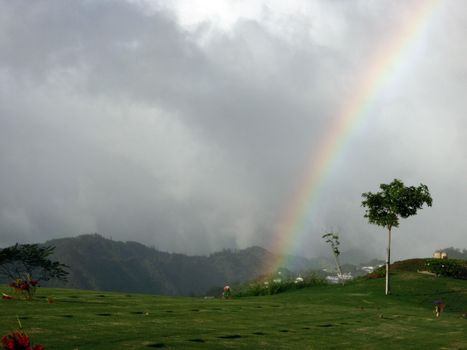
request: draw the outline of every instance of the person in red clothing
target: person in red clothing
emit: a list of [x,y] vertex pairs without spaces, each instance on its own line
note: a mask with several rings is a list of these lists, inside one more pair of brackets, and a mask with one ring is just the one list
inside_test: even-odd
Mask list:
[[231,291],[230,286],[226,285],[223,290],[223,294],[222,295],[224,299],[230,299],[231,297]]
[[445,304],[443,301],[438,300],[434,302],[435,306],[435,310],[434,310],[436,317],[439,317],[440,315],[444,310],[446,305]]

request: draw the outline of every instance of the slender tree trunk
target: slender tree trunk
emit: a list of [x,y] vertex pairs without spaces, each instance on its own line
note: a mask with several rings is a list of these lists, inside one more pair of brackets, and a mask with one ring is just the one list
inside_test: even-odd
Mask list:
[[388,228],[388,241],[387,252],[386,271],[386,276],[385,293],[386,295],[390,294],[390,259],[391,239],[391,231],[392,227],[390,225]]
[[344,281],[342,272],[338,258],[338,256],[334,253],[335,262],[337,267],[338,273],[338,275],[340,279],[342,284],[344,284]]

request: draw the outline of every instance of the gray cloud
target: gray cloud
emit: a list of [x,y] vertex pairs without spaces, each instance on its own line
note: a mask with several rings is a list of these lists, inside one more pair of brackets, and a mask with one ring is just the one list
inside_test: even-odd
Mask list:
[[[171,9],[148,10],[145,6],[122,1],[1,1],[0,6],[0,239],[0,246],[20,241],[35,241],[96,231],[118,239],[138,240],[165,250],[193,253],[207,253],[218,249],[259,244],[270,248],[280,218],[297,189],[308,163],[318,156],[319,146],[339,117],[337,112],[361,82],[374,52],[385,49],[384,44],[402,23],[412,19],[416,3],[318,1],[302,13],[277,16],[273,6],[266,6],[261,18],[239,18],[227,32],[206,21],[193,29],[181,26]],[[364,247],[378,256],[384,255],[385,232],[364,222],[360,193],[376,190],[379,184],[399,177],[409,184],[426,183],[433,192],[434,206],[403,222],[394,239],[396,256],[427,255],[437,248],[453,245],[463,247],[467,244],[461,217],[466,208],[466,117],[467,103],[463,95],[467,82],[465,26],[460,15],[466,5],[455,1],[437,7],[424,30],[402,55],[399,64],[375,97],[368,111],[332,163],[313,211],[310,230],[298,254],[318,255],[323,247],[320,237],[325,229],[340,229],[344,248]]]

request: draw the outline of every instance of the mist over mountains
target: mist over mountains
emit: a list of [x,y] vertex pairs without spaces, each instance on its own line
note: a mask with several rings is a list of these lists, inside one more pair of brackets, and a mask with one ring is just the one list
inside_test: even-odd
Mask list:
[[[126,242],[114,241],[96,234],[52,240],[44,244],[56,246],[53,258],[65,264],[70,266],[70,275],[66,283],[52,281],[47,285],[82,289],[116,291],[137,292],[171,295],[203,295],[211,288],[231,284],[244,282],[255,278],[264,273],[264,268],[275,261],[278,257],[264,249],[256,246],[241,250],[235,251],[226,250],[206,256],[192,256],[162,252],[139,243],[130,241]],[[295,271],[313,269],[321,267],[318,262],[298,257],[288,259],[288,268]]]
[[[225,250],[205,256],[190,256],[182,254],[163,252],[134,241],[123,242],[105,238],[97,234],[89,234],[76,237],[51,240],[43,244],[56,246],[53,258],[71,267],[68,282],[49,281],[46,286],[51,286],[95,290],[134,292],[169,295],[205,295],[210,289],[245,282],[259,277],[278,260],[276,255],[261,247],[255,246],[239,250]],[[333,269],[334,265],[331,256],[311,259],[295,256],[286,256],[283,267],[295,273],[326,268]],[[350,262],[357,263],[356,257],[359,252],[354,252],[342,260],[344,264]]]
[[[467,209],[467,117],[467,59],[465,17],[467,1],[424,1],[234,0],[196,1],[176,0],[48,1],[0,0],[0,218],[0,245],[44,241],[87,232],[111,233],[116,240],[136,240],[165,251],[189,254],[209,254],[225,248],[236,249],[258,246],[283,254],[272,247],[296,196],[303,192],[308,167],[318,171],[323,156],[322,147],[332,141],[335,129],[341,122],[341,113],[371,76],[377,82],[379,75],[368,74],[378,59],[402,58],[388,68],[373,96],[360,121],[328,160],[329,165],[311,209],[306,215],[308,225],[292,254],[310,257],[322,255],[326,248],[320,237],[328,230],[338,230],[343,248],[365,248],[369,255],[385,256],[385,231],[368,224],[361,207],[361,193],[378,189],[378,185],[399,178],[409,185],[427,184],[433,196],[434,206],[403,223],[394,235],[393,258],[428,255],[441,246],[467,246],[463,216]],[[393,42],[409,38],[408,45],[399,55],[388,54]],[[399,33],[413,22],[421,25],[413,36]],[[420,12],[432,3],[438,3],[423,21],[418,21]]]
[[[279,256],[259,246],[254,246],[239,250],[224,250],[205,256],[192,256],[183,254],[164,252],[134,241],[115,241],[95,233],[69,238],[54,239],[41,244],[56,247],[51,258],[69,266],[69,274],[66,282],[54,280],[44,282],[42,286],[72,288],[89,290],[131,292],[164,295],[189,296],[218,295],[218,291],[225,285],[238,285],[265,276],[266,271],[274,271],[278,260],[282,261],[281,268],[296,276],[312,272],[324,276],[335,272],[335,263],[331,255],[309,259],[297,256]],[[343,272],[351,272],[355,276],[364,274],[362,266],[377,266],[385,262],[374,257],[370,258],[360,250],[343,251],[339,257]],[[443,249],[451,259],[467,259],[467,249],[462,250],[450,247]],[[0,283],[10,282],[0,278]]]

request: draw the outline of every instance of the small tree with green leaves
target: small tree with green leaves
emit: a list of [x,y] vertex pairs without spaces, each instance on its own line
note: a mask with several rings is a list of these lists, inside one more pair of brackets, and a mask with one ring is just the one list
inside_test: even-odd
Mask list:
[[376,193],[369,192],[361,194],[363,198],[362,205],[366,209],[364,217],[368,219],[369,223],[384,227],[388,230],[388,240],[386,266],[386,277],[385,294],[390,294],[390,278],[389,274],[390,266],[391,235],[392,229],[399,226],[399,218],[406,218],[416,214],[419,209],[425,204],[431,207],[432,203],[432,199],[427,186],[422,184],[417,187],[411,186],[407,188],[401,180],[396,179],[389,184],[380,184],[381,191]]
[[341,280],[342,284],[344,284],[344,281],[343,276],[338,257],[339,257],[340,253],[339,249],[338,247],[340,243],[338,234],[337,234],[333,232],[328,232],[322,236],[330,246],[332,250],[336,265],[338,273],[338,276]]
[[57,261],[50,260],[49,257],[54,251],[55,247],[51,246],[40,246],[36,244],[17,244],[0,250],[0,275],[8,278],[12,280],[10,286],[20,293],[26,295],[30,300],[33,297],[37,286],[40,281],[46,281],[50,279],[65,280],[68,273],[65,269],[69,267]]

